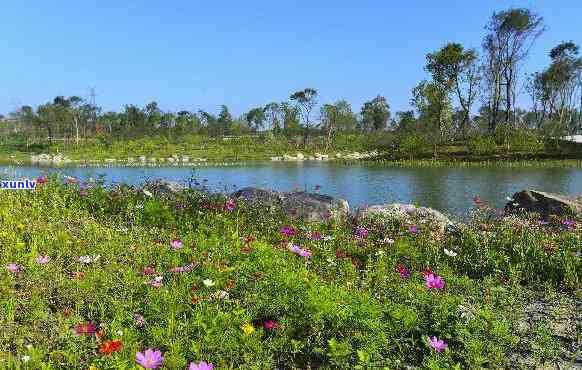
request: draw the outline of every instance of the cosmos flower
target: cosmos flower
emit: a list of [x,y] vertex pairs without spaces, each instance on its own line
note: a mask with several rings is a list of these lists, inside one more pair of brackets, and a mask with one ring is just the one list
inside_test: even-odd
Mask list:
[[50,261],[50,257],[47,255],[40,255],[36,258],[36,262],[39,264],[46,264]]
[[143,316],[137,313],[133,315],[133,319],[136,326],[136,327],[141,328],[144,326],[145,322],[145,320]]
[[110,354],[114,352],[117,352],[121,350],[123,346],[122,342],[119,340],[111,340],[109,341],[104,341],[100,344],[99,349],[100,353],[109,355]]
[[407,270],[405,266],[401,265],[400,264],[397,268],[397,272],[398,271],[400,276],[402,279],[406,279],[410,276],[410,272]]
[[231,212],[235,210],[236,208],[236,204],[234,200],[232,199],[228,199],[225,203],[224,208],[226,211]]
[[153,195],[151,192],[145,189],[142,190],[145,195],[149,197],[152,197]]
[[290,226],[285,226],[280,229],[281,234],[282,234],[287,237],[289,237],[295,235],[296,232],[294,228]]
[[457,253],[451,250],[449,250],[445,248],[444,249],[444,253],[448,256],[452,257],[456,257],[457,255]]
[[209,279],[205,279],[202,281],[205,286],[210,287],[215,285],[215,282],[213,280]]
[[208,363],[204,361],[202,361],[198,363],[197,364],[193,362],[190,363],[189,366],[188,370],[212,370],[215,368],[214,367],[212,363]]
[[75,331],[76,335],[80,336],[84,335],[88,336],[92,336],[95,332],[96,330],[95,325],[91,322],[85,322],[87,323],[82,323],[78,324],[75,328]]
[[436,276],[432,273],[426,275],[425,278],[426,287],[429,289],[443,289],[445,284],[444,285],[444,281],[440,276]]
[[171,246],[173,250],[178,250],[183,248],[183,242],[179,239],[173,239],[170,243]]
[[16,263],[9,263],[6,268],[7,268],[7,270],[13,273],[16,273],[20,271],[20,266]]
[[279,327],[279,324],[276,322],[272,320],[267,320],[264,324],[264,328],[267,330],[273,330]]
[[153,369],[157,368],[163,364],[164,359],[161,351],[157,350],[148,349],[143,352],[145,353],[139,352],[136,353],[136,361],[141,367],[149,369]]
[[368,237],[369,233],[369,231],[364,227],[358,226],[355,231],[355,233],[356,237],[360,238],[364,238]]
[[448,345],[445,341],[441,339],[436,339],[438,338],[434,336],[428,338],[429,345],[437,352],[441,352],[445,349],[446,349]]
[[412,225],[410,226],[409,227],[409,232],[414,235],[418,234],[418,229],[416,225]]

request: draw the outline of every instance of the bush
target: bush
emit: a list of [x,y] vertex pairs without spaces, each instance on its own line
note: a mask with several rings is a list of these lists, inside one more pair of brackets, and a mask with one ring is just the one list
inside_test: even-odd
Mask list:
[[398,152],[411,158],[422,155],[424,152],[426,145],[424,138],[416,134],[409,134],[404,137],[401,141],[398,150]]
[[470,152],[477,155],[486,155],[493,154],[497,151],[497,147],[494,136],[478,136],[470,139],[467,145]]

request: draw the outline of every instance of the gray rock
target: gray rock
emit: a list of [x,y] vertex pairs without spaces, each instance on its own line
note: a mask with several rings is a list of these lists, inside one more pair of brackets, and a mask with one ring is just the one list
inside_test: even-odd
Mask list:
[[331,218],[338,219],[347,217],[349,210],[349,205],[347,201],[320,194],[301,192],[278,192],[273,190],[250,187],[246,187],[234,192],[230,197],[242,199],[246,202],[252,204],[260,204],[268,206],[273,210],[277,209],[281,210],[291,217],[298,217],[310,222],[325,221]]
[[177,182],[171,181],[162,180],[158,180],[148,184],[148,188],[152,189],[158,194],[166,194],[170,193],[172,194],[176,194],[180,193],[186,189],[187,187]]
[[382,222],[406,222],[404,221],[424,222],[432,224],[443,232],[448,228],[453,226],[454,224],[449,218],[440,212],[434,209],[426,207],[418,207],[411,204],[391,203],[393,204],[373,205],[358,209],[355,216],[356,223],[371,219]]
[[506,204],[505,209],[506,214],[514,214],[522,211],[538,213],[543,219],[547,219],[551,215],[563,216],[582,217],[582,196],[568,196],[532,190],[524,190],[514,194],[511,201]]

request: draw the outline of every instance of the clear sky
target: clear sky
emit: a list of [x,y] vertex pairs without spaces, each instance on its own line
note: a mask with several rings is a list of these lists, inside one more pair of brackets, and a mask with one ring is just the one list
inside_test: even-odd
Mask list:
[[[544,16],[547,28],[534,47],[524,69],[529,72],[540,70],[549,63],[548,51],[563,39],[582,44],[582,0],[504,1],[499,0],[429,1],[365,1],[265,1],[111,0],[91,1],[1,0],[0,5],[0,112],[5,114],[23,104],[37,105],[48,101],[57,95],[77,95],[87,98],[91,87],[96,87],[96,103],[106,110],[120,110],[124,104],[144,105],[155,99],[163,110],[205,110],[216,113],[220,104],[226,104],[235,115],[269,102],[286,100],[291,92],[306,87],[319,89],[321,103],[346,98],[357,112],[364,101],[379,94],[386,97],[393,112],[408,109],[411,89],[427,75],[423,69],[426,54],[453,40],[480,49],[485,24],[493,11],[513,7],[528,7]],[[522,96],[521,101],[526,105],[528,97]]]

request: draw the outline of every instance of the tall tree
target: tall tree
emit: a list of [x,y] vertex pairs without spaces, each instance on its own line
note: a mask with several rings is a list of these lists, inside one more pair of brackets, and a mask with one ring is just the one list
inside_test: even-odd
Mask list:
[[263,108],[254,108],[247,112],[244,117],[246,122],[249,128],[254,131],[258,131],[264,127],[265,119],[265,114]]
[[317,103],[317,99],[318,93],[316,89],[310,88],[305,88],[304,90],[298,91],[294,93],[290,96],[290,100],[294,101],[301,108],[302,116],[303,114],[305,132],[304,135],[304,145],[308,144],[307,143],[309,132],[312,124],[310,120],[310,116],[311,112]]
[[390,117],[390,108],[386,100],[383,96],[378,95],[373,99],[364,103],[361,109],[361,126],[362,130],[370,132],[371,131],[376,131],[386,129],[388,121]]
[[516,90],[519,64],[526,58],[533,43],[544,30],[542,17],[525,8],[513,8],[499,12],[495,12],[486,27],[489,32],[484,39],[483,46],[485,51],[486,67],[485,65],[486,77],[485,81],[488,88],[489,108],[491,112],[489,126],[489,131],[494,131],[498,123],[501,104],[505,102],[505,121],[509,123],[516,96]]
[[433,82],[446,94],[454,92],[463,112],[459,127],[462,134],[464,136],[470,117],[471,108],[477,95],[480,76],[477,64],[477,53],[474,49],[465,50],[461,44],[457,43],[449,43],[442,48],[434,53],[428,54],[426,68],[431,74],[433,78]]

